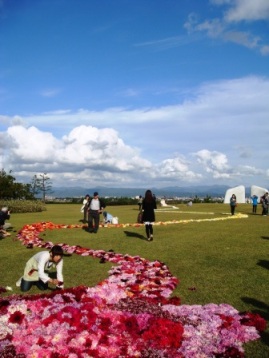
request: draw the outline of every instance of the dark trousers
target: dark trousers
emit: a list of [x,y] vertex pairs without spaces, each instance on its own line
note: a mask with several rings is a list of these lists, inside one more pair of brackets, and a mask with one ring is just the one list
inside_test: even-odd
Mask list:
[[84,218],[83,219],[84,223],[88,221],[88,208],[84,208],[83,212],[84,210]]
[[234,215],[235,209],[235,205],[231,205],[231,215]]
[[253,211],[251,212],[256,213],[257,209],[257,205],[253,205]]
[[153,235],[153,225],[151,224],[146,224],[145,227],[147,238],[151,237],[149,236],[152,235]]
[[92,232],[97,232],[99,227],[100,215],[98,210],[90,210],[89,212],[88,223],[89,231]]
[[268,213],[268,205],[264,204],[262,204],[262,215],[267,215]]
[[22,292],[25,292],[30,290],[30,289],[33,285],[37,286],[37,288],[43,291],[44,290],[48,289],[48,283],[44,283],[44,282],[40,280],[36,281],[27,281],[22,278],[21,282],[21,286],[20,287]]

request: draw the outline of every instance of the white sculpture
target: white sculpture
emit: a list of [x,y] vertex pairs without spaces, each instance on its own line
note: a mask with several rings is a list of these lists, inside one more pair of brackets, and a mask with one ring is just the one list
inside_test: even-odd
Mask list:
[[242,185],[235,187],[227,190],[225,195],[224,202],[226,204],[230,204],[230,199],[233,193],[234,194],[236,195],[237,203],[244,203],[246,202],[245,195],[245,187]]
[[251,197],[255,195],[258,197],[258,202],[260,201],[260,197],[265,194],[265,193],[269,191],[265,188],[260,187],[258,186],[252,185],[251,188]]
[[165,199],[161,199],[160,201],[161,207],[165,207],[169,208],[178,209],[177,207],[172,205],[168,205],[165,201]]
[[162,207],[168,206],[165,201],[165,199],[161,199],[160,203]]

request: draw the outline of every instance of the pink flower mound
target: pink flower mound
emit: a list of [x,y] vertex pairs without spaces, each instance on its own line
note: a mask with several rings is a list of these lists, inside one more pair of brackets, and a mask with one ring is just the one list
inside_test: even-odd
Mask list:
[[[0,357],[46,357],[50,358],[100,357],[112,358],[125,357],[135,358],[140,357],[180,358],[187,357],[244,357],[243,343],[259,338],[258,330],[265,330],[265,320],[259,316],[248,313],[241,314],[231,306],[210,304],[203,306],[179,306],[179,299],[169,297],[179,281],[169,272],[166,265],[158,261],[150,262],[137,256],[133,257],[100,250],[96,251],[78,246],[62,245],[66,252],[89,255],[118,264],[110,270],[108,278],[94,288],[78,287],[46,294],[23,296],[13,296],[0,300]],[[78,226],[55,225],[51,223],[41,223],[26,226],[20,231],[19,238],[26,246],[30,244],[41,247],[50,247],[53,243],[45,243],[39,237],[39,233],[47,229],[74,228]]]

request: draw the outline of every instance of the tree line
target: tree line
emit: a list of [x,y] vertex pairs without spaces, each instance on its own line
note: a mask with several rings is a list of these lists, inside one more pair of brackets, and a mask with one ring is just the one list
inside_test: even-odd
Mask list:
[[48,173],[43,173],[38,175],[34,175],[30,183],[25,184],[25,183],[16,182],[16,178],[12,175],[12,171],[6,172],[3,168],[0,172],[0,199],[7,200],[34,200],[39,195],[41,195],[43,201],[46,202],[46,195],[52,192],[52,184],[50,179],[47,174]]

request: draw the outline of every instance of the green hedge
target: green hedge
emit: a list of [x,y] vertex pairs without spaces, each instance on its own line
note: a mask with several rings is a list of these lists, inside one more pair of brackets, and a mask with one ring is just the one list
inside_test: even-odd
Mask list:
[[47,210],[45,205],[43,202],[35,200],[32,201],[28,200],[0,200],[0,208],[4,207],[8,207],[11,212],[14,213],[29,213],[46,211]]

